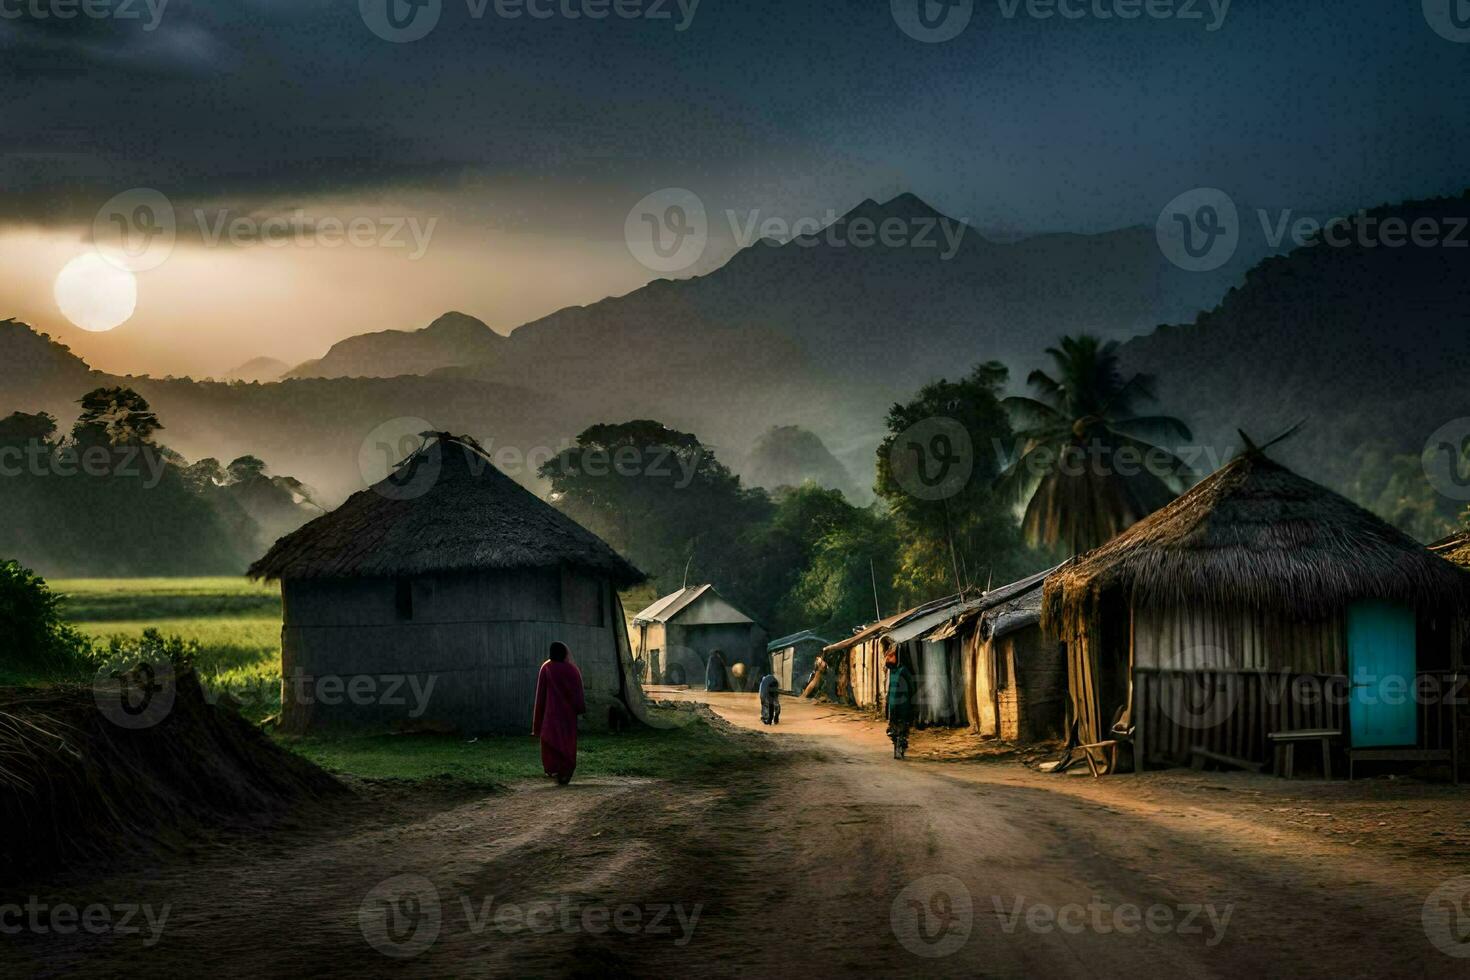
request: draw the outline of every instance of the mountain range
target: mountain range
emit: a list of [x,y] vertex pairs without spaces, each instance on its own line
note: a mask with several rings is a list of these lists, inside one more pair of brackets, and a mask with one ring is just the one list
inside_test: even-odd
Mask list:
[[[1058,336],[1086,331],[1121,340],[1126,365],[1158,375],[1161,410],[1184,417],[1220,453],[1237,441],[1236,426],[1267,435],[1306,414],[1313,422],[1286,450],[1309,473],[1341,485],[1356,447],[1378,443],[1409,452],[1440,421],[1464,411],[1458,384],[1470,363],[1466,249],[1303,247],[1283,256],[1242,252],[1213,273],[1185,272],[1163,258],[1151,227],[1095,235],[1051,234],[997,244],[963,228],[957,242],[934,230],[935,248],[916,241],[925,226],[962,227],[909,194],[881,203],[868,200],[817,234],[784,242],[757,240],[710,274],[678,280],[659,279],[622,296],[559,311],[501,335],[470,315],[449,312],[423,329],[352,336],[275,382],[252,384],[106,376],[22,324],[0,324],[0,411],[49,409],[66,423],[80,394],[98,383],[127,383],[141,390],[165,422],[164,441],[189,457],[252,454],[318,488],[328,503],[363,485],[358,458],[372,433],[426,422],[520,454],[553,453],[593,423],[648,417],[699,435],[738,471],[753,463],[756,439],[774,427],[796,426],[820,440],[808,475],[829,485],[842,482],[828,462],[833,455],[858,486],[869,486],[886,408],[935,376],[959,376],[978,360],[1006,361],[1016,388]],[[1465,198],[1403,204],[1379,214],[1462,214]],[[881,227],[911,228],[913,241],[858,243],[860,226]],[[786,460],[772,480],[784,482],[803,475]],[[530,462],[516,477],[535,482]]]

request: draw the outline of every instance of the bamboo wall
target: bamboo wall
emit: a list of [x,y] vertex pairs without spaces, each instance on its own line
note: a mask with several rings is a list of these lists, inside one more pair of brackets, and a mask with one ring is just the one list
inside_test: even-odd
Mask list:
[[1028,626],[991,640],[987,645],[993,652],[998,674],[996,696],[1000,738],[1020,743],[1062,737],[1067,698],[1065,662],[1058,644],[1046,641],[1039,626]]
[[[331,726],[381,728],[407,726],[451,729],[466,732],[529,732],[537,674],[552,641],[566,642],[583,676],[588,701],[588,725],[601,726],[621,702],[623,685],[614,623],[616,594],[603,579],[553,570],[431,575],[410,580],[413,616],[401,619],[395,579],[289,580],[283,583],[283,725],[292,732]],[[429,696],[418,705],[410,681]]]

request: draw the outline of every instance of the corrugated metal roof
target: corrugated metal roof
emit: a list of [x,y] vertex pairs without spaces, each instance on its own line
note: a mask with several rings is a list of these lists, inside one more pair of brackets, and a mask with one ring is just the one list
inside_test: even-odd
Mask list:
[[962,603],[956,601],[928,615],[914,619],[889,633],[889,638],[897,644],[920,638],[943,639],[955,635],[965,623],[1018,597],[1035,593],[1038,611],[1042,584],[1055,568],[1050,568],[1019,580],[993,589],[979,597]]
[[712,588],[711,583],[702,585],[684,588],[660,598],[634,616],[633,622],[665,622],[707,590]]
[[958,597],[951,596],[932,601],[869,624],[850,637],[824,648],[824,652],[843,650],[866,640],[875,634],[883,632],[903,623],[915,616],[923,615],[935,609],[954,603]]
[[732,618],[727,614],[725,619],[705,619],[704,623],[722,622],[743,623],[753,623],[754,621],[723,598],[711,584],[707,583],[702,585],[686,588],[662,597],[632,617],[634,623],[668,623],[701,598],[708,594],[727,607],[736,618]]
[[830,641],[817,635],[813,631],[808,629],[771,641],[768,645],[768,651],[773,651],[802,642],[810,641],[819,642],[825,647]]

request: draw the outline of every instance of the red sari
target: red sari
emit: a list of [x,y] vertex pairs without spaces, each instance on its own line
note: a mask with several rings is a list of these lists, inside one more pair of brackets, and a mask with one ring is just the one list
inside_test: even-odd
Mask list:
[[548,660],[541,666],[536,691],[532,734],[540,738],[543,767],[546,773],[564,783],[570,780],[576,765],[577,741],[577,718],[586,711],[582,678],[579,669],[570,662]]

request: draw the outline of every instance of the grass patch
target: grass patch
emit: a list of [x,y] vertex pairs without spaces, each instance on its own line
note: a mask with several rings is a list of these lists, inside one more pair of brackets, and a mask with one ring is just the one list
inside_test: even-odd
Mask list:
[[78,624],[96,621],[131,621],[236,617],[255,619],[274,618],[279,629],[281,606],[279,585],[250,581],[242,577],[196,577],[192,578],[56,579],[47,581],[53,590],[64,596],[62,613],[70,621]]
[[[516,780],[543,778],[538,740],[530,736],[483,736],[472,742],[459,736],[407,735],[277,737],[279,743],[333,773],[372,779],[422,780],[445,779],[487,787]],[[577,776],[613,776],[669,779],[690,775],[749,757],[749,750],[697,718],[675,729],[639,729],[618,734],[586,733],[579,737]]]
[[[147,628],[157,629],[164,637],[178,636],[191,648],[196,669],[207,696],[214,701],[227,694],[236,700],[244,717],[259,722],[280,710],[280,653],[281,607],[278,586],[252,582],[242,577],[185,577],[181,578],[57,579],[47,583],[64,598],[60,609],[68,621],[104,649],[113,637],[136,642]],[[43,678],[0,674],[0,683],[36,683]]]

